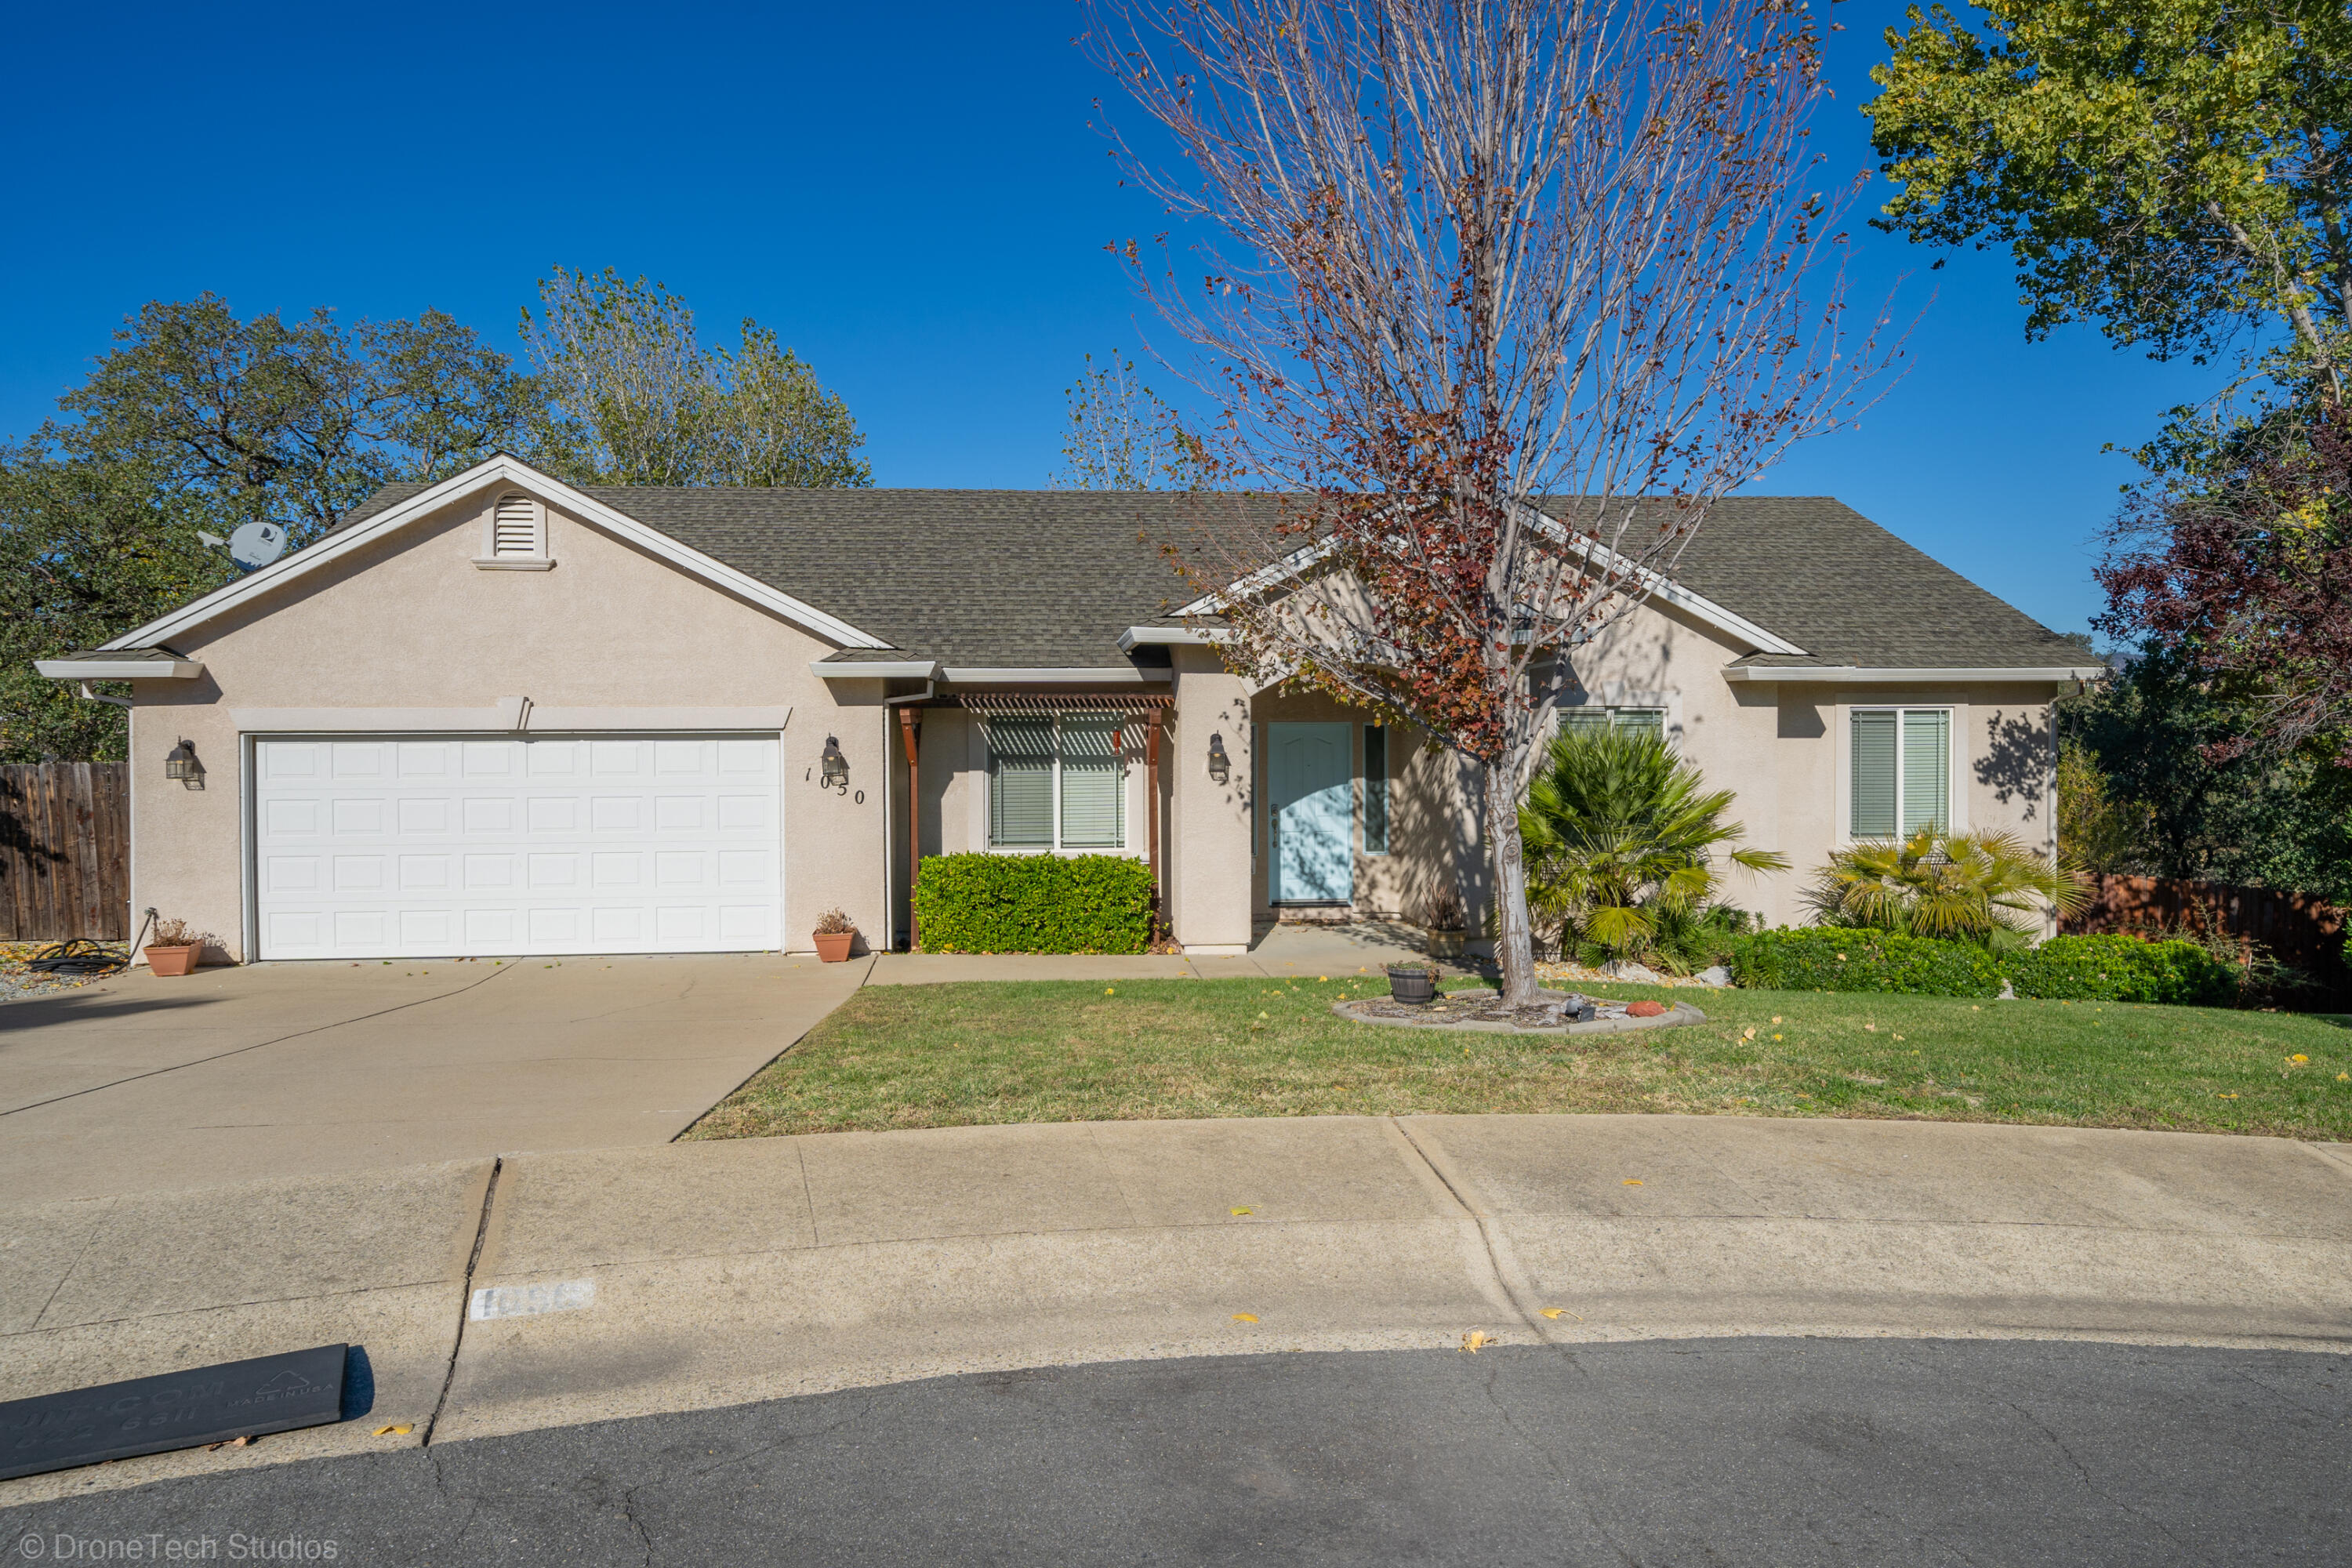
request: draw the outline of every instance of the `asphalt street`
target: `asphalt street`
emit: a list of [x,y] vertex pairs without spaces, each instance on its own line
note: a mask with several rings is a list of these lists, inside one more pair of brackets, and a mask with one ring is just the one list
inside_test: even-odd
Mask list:
[[17,1562],[107,1560],[176,1558],[388,1563],[833,1563],[2096,1564],[2344,1563],[2352,1524],[2352,1355],[2053,1342],[1747,1338],[1541,1348],[1253,1355],[990,1373],[189,1478],[5,1510],[0,1542]]

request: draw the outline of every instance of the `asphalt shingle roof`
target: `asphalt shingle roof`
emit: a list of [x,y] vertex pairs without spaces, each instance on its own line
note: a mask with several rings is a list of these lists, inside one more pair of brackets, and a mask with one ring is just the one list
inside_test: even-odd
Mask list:
[[[1116,640],[1128,626],[1160,621],[1192,595],[1161,550],[1192,524],[1194,502],[1179,493],[896,489],[744,489],[588,487],[595,500],[905,651],[958,666],[1039,668],[1108,666],[1120,660]],[[1743,496],[1720,501],[1684,552],[1675,574],[1681,584],[1807,650],[1806,657],[1753,655],[1740,663],[1930,668],[2015,668],[2084,663],[2084,650],[1831,498]],[[347,528],[417,492],[407,485],[387,487],[343,521]]]

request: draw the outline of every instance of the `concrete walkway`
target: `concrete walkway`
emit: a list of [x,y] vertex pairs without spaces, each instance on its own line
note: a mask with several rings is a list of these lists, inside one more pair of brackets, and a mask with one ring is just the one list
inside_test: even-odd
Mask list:
[[[902,984],[1008,980],[1108,980],[1150,978],[1261,978],[1272,975],[1369,972],[1391,963],[1426,960],[1409,927],[1356,923],[1342,925],[1279,925],[1265,933],[1247,954],[1219,957],[1189,954],[1097,955],[890,953],[878,955],[866,984]],[[1440,965],[1461,973],[1476,973],[1475,963]]]
[[855,992],[870,961],[824,966],[812,957],[717,955],[374,963],[271,963],[162,980],[139,968],[83,990],[0,1005],[0,1192],[15,1202],[201,1187],[276,1175],[326,1175],[537,1149],[660,1144],[674,1137]]
[[2352,1348],[2352,1152],[2280,1140],[1936,1123],[1623,1116],[1490,1117],[1033,1125],[808,1137],[522,1155],[355,1176],[26,1205],[0,1211],[0,1399],[341,1340],[364,1346],[374,1388],[364,1417],[221,1453],[184,1452],[0,1485],[0,1505],[281,1460],[717,1406],[961,1372],[1267,1351],[1455,1348],[1472,1331],[1509,1346],[1746,1334],[1998,1336],[2322,1350]]

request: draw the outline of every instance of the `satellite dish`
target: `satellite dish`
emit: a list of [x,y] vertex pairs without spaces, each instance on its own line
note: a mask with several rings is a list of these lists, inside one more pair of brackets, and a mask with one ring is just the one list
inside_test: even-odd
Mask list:
[[269,564],[283,552],[287,541],[286,530],[280,525],[268,522],[248,522],[235,529],[228,542],[232,561],[242,570],[252,571]]

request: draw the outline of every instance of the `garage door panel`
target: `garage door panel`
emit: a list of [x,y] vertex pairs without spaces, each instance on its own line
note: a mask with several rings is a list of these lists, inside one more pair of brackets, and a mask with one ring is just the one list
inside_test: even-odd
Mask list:
[[772,738],[648,736],[256,741],[254,771],[257,929],[262,958],[393,957],[763,949],[778,946],[781,868],[778,743]]

